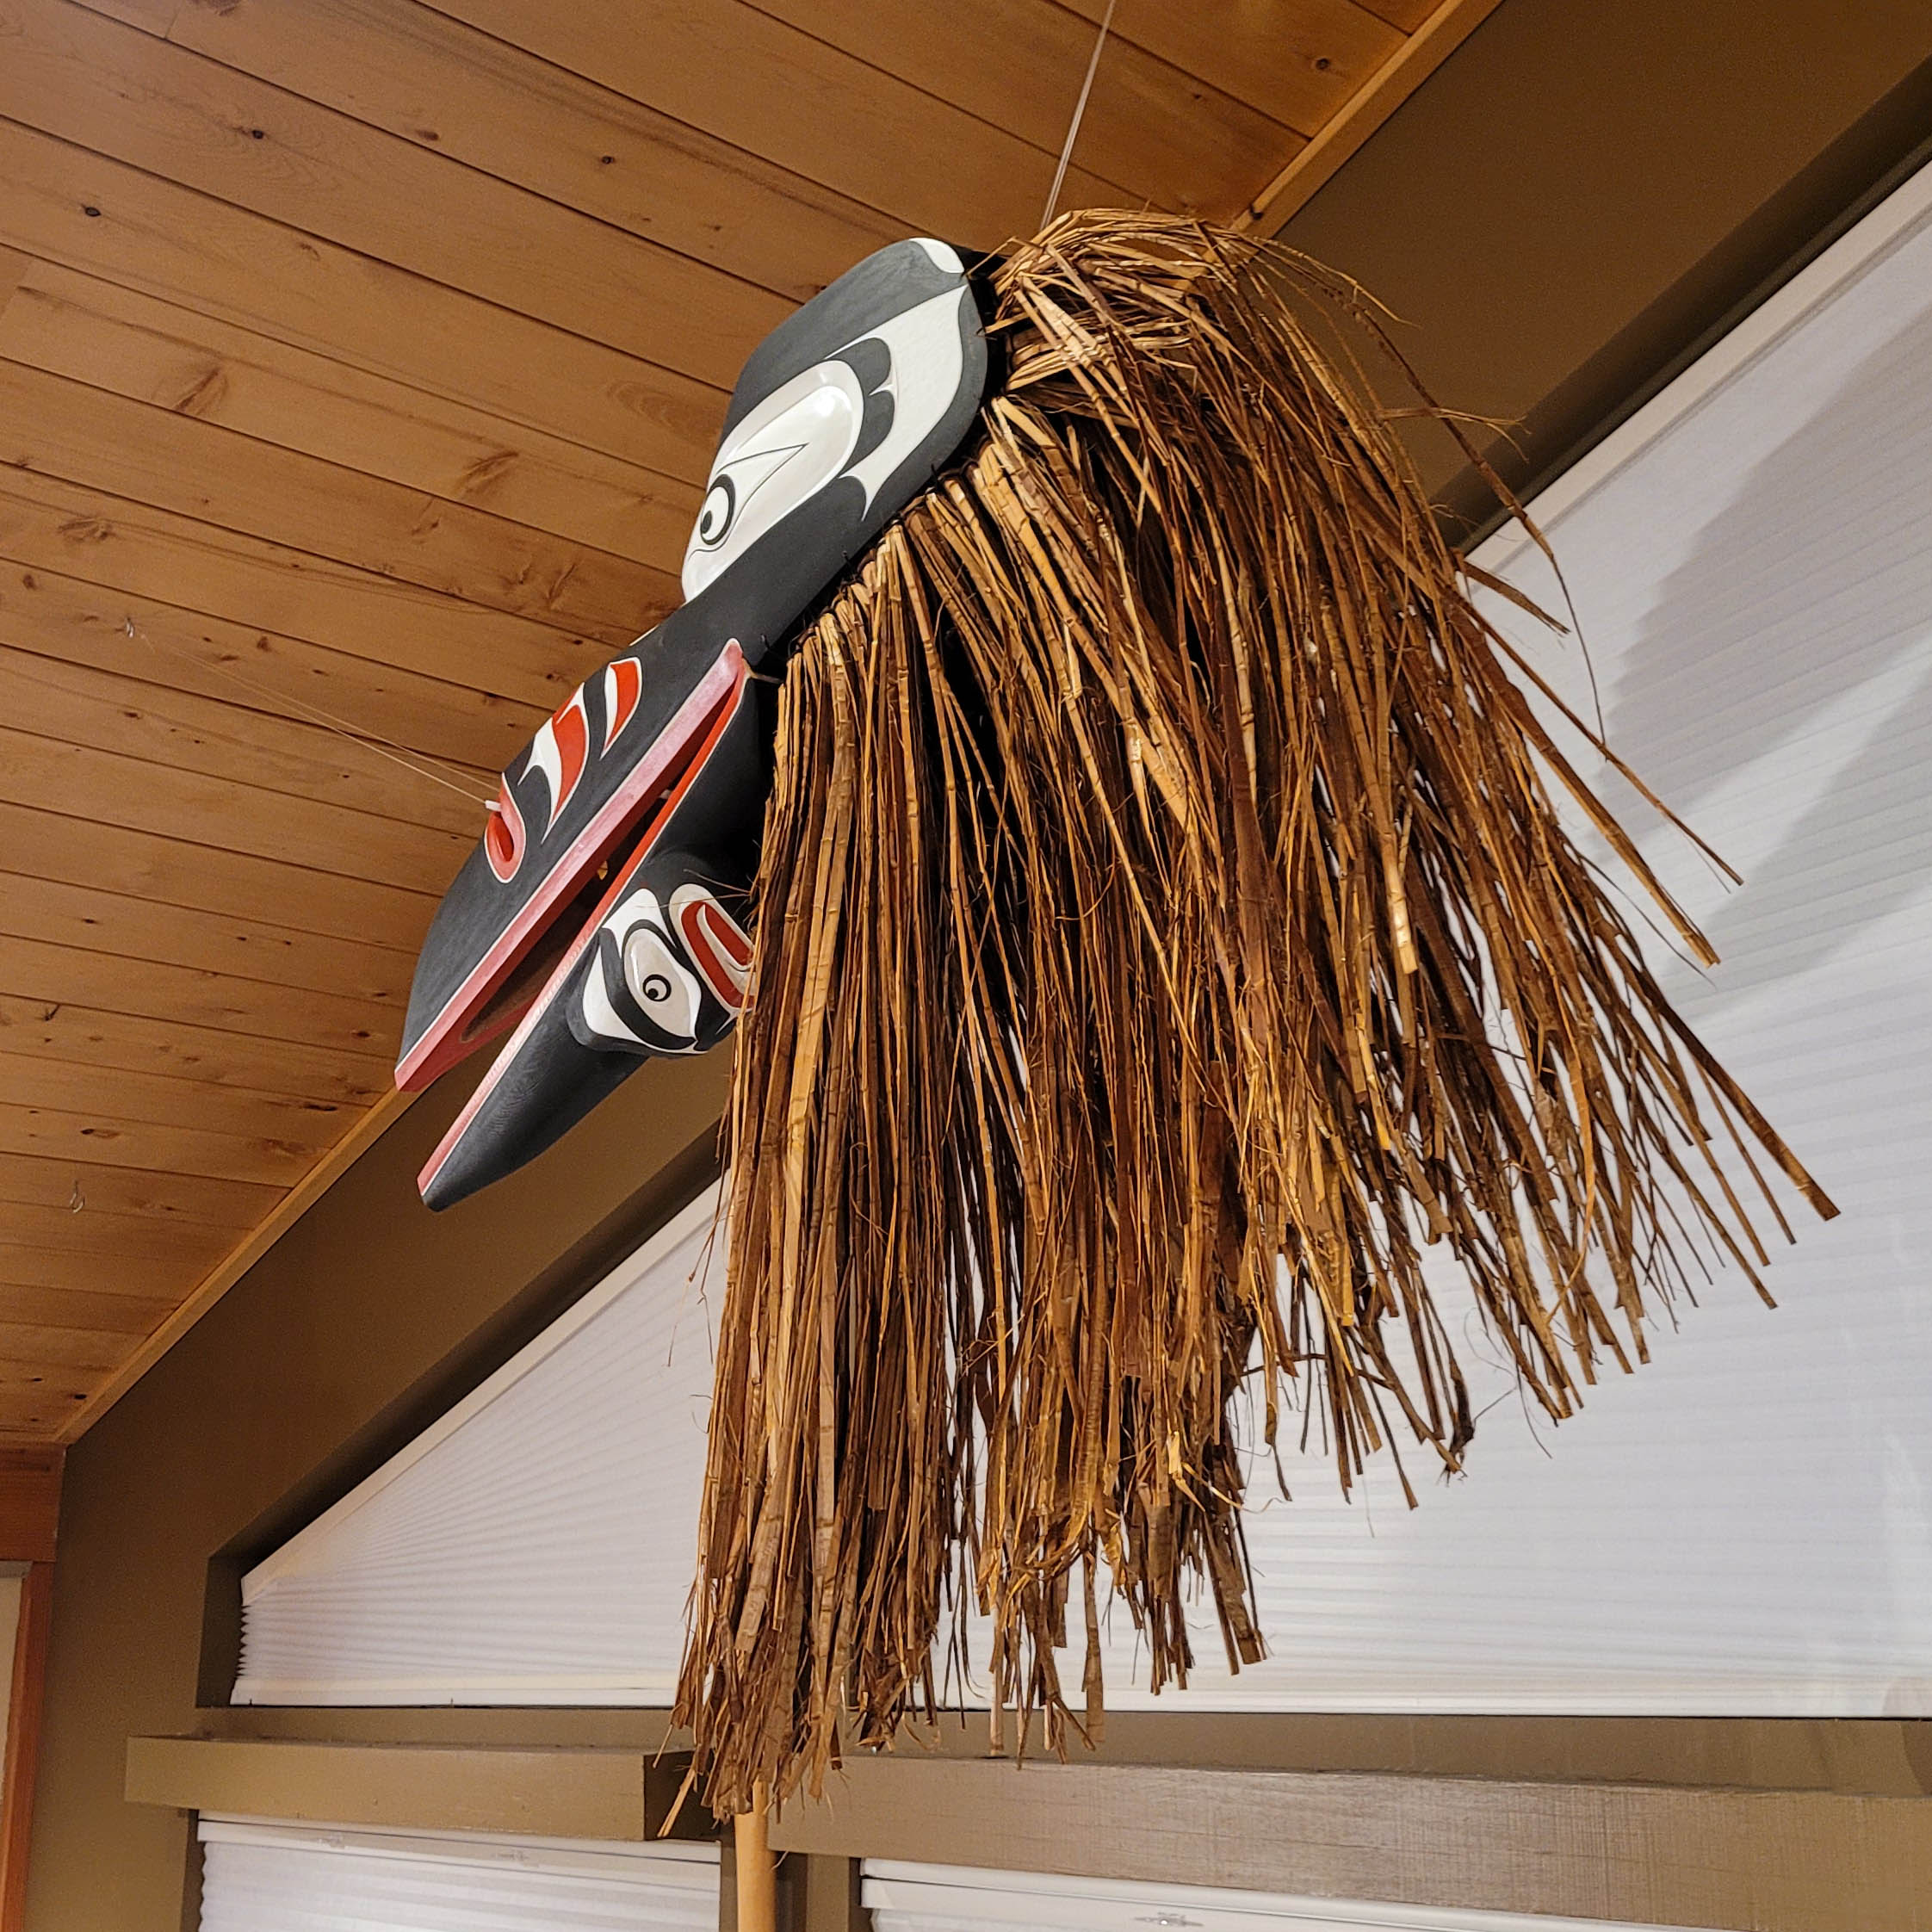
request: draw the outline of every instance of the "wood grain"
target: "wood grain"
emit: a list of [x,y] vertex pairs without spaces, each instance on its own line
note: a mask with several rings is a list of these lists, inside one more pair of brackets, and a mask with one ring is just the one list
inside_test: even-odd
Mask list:
[[1923,1928],[1923,1901],[1932,1893],[1932,1800],[1810,1790],[1750,1790],[1166,1767],[938,1762],[901,1756],[850,1760],[828,1803],[790,1805],[773,1827],[774,1845],[788,1849],[1336,1898],[1672,1926],[1752,1927],[1758,1932],[1867,1932],[1877,1925]]
[[[54,478],[14,474],[0,492],[0,554],[22,564],[41,562],[70,575],[313,641],[386,665],[399,662],[426,677],[466,683],[532,709],[523,715],[538,721],[612,653],[523,617],[474,605],[170,511]],[[350,719],[379,729],[381,721]]]
[[[1096,28],[1050,0],[977,0],[972,33],[962,33],[957,0],[901,0],[885,13],[870,0],[769,0],[763,9],[994,127],[1009,129],[1048,155],[1056,157],[1094,45]],[[1271,157],[1285,164],[1306,136],[1211,83],[1180,71],[1124,35],[1105,47],[1075,151],[1082,164],[1136,201],[1225,218],[1244,205]],[[1317,125],[1342,97],[1335,87],[1310,86],[1310,97],[1328,96],[1323,113],[1303,112]],[[997,62],[985,58],[989,43],[1002,51]],[[1309,67],[1310,83],[1324,78]]]
[[380,882],[418,893],[439,895],[474,842],[450,832],[272,792],[126,755],[0,727],[0,799],[46,810],[72,812],[85,807],[104,822],[158,832],[217,847],[223,845],[322,872]]
[[[740,0],[710,0],[701,8],[676,0],[579,0],[567,7],[530,8],[518,0],[425,0],[438,11],[785,168],[802,178],[883,210],[907,229],[979,248],[994,248],[1036,226],[1060,145],[1037,146],[914,87]],[[1141,198],[1078,165],[1068,175],[1066,205],[1111,206]]]
[[[143,1263],[176,1270],[194,1269],[232,1245],[239,1231],[207,1223],[163,1223],[149,1217],[116,1214],[93,1205],[83,1186],[83,1207],[40,1207],[21,1203],[0,1203],[0,1281],[66,1286],[80,1291],[137,1291],[121,1264]],[[286,1190],[269,1186],[263,1212],[269,1212]],[[177,1178],[150,1173],[150,1185],[172,1185]],[[72,1162],[59,1162],[70,1173],[77,1171]]]
[[[27,474],[53,476],[462,601],[619,649],[680,600],[675,579],[664,571],[538,533],[499,517],[230,430],[184,408],[160,408],[20,363],[0,362],[0,406],[9,463]],[[548,640],[530,639],[537,651],[555,648]]]
[[158,7],[97,6],[239,70],[795,300],[803,300],[865,254],[901,236],[901,226],[876,209],[816,186],[760,158],[406,0],[253,0],[240,7],[176,6],[171,0]]
[[484,802],[495,790],[495,774],[439,765],[404,766],[325,727],[271,716],[171,688],[17,649],[3,611],[0,611],[0,712],[14,728],[300,799],[445,833],[472,844],[483,820]]
[[[537,707],[172,604],[49,567],[48,559],[84,570],[102,555],[104,574],[155,578],[168,554],[164,542],[146,551],[98,535],[93,520],[59,516],[60,507],[19,500],[0,540],[28,554],[22,560],[0,548],[0,626],[19,647],[210,697],[242,709],[323,723],[344,739],[342,752],[390,769],[384,750],[400,747],[484,772],[502,770],[519,752],[544,713]],[[251,579],[211,573],[205,586],[218,593],[225,585],[245,598]],[[347,741],[357,732],[379,734],[380,742]]]
[[[520,424],[55,263],[32,262],[0,319],[0,355],[198,418],[605,551],[675,572],[699,505],[697,487]],[[255,19],[254,9],[218,14],[195,9],[193,20],[229,22]]]
[[6,1322],[78,1332],[110,1334],[139,1338],[150,1331],[171,1311],[172,1299],[101,1291],[0,1285],[0,1315]]
[[[0,1774],[0,1932],[20,1932],[25,1924],[26,1899],[52,1612],[53,1570],[51,1559],[34,1562],[23,1583],[13,1659],[3,1769]],[[58,1464],[53,1482],[58,1498]]]
[[[0,1045],[12,1054],[37,1054],[59,1061],[160,1073],[187,1080],[365,1105],[388,1090],[392,1068],[387,1057],[308,1045],[284,1032],[269,1039],[220,1026],[199,1024],[170,1010],[156,1018],[46,991],[22,993],[6,988],[6,981],[26,980],[40,988],[59,988],[74,964],[110,996],[126,994],[129,975],[114,975],[108,957],[34,942],[0,938]],[[179,997],[188,997],[206,985],[217,988],[206,1003],[219,1007],[220,988],[251,986],[211,974],[189,973]],[[153,1004],[166,1007],[170,989],[161,975]],[[254,994],[272,1015],[275,988]]]
[[[358,1106],[183,1081],[167,1076],[95,1068],[0,1052],[0,1103],[22,1109],[65,1109],[108,1123],[138,1123],[178,1129],[214,1128],[226,1136],[269,1141],[313,1154],[331,1146],[362,1111]],[[97,1153],[90,1157],[111,1166],[148,1165]],[[186,1167],[157,1171],[194,1172]]]
[[83,1235],[62,1234],[59,1246],[37,1247],[0,1241],[0,1283],[84,1291],[110,1280],[118,1291],[161,1296],[177,1302],[195,1275],[218,1258],[236,1238],[231,1231],[199,1228],[170,1231],[176,1235],[162,1252],[129,1252],[133,1245],[119,1229],[86,1229]]
[[[63,1459],[58,1448],[0,1446],[0,1561],[50,1564],[56,1554]],[[23,1591],[22,1621],[28,1614],[27,1593]]]
[[318,1149],[312,1144],[238,1136],[200,1127],[184,1128],[46,1107],[17,1106],[0,1099],[0,1155],[28,1155],[46,1158],[80,1158],[159,1173],[182,1173],[290,1187],[313,1167]]
[[0,71],[0,112],[8,118],[518,313],[612,346],[699,381],[728,387],[749,350],[793,306],[780,295],[402,139],[64,0],[0,0],[0,35],[9,54]]
[[193,307],[376,374],[401,380],[666,474],[695,480],[706,473],[726,398],[721,389],[493,305],[27,127],[0,121],[0,244]]
[[[1305,137],[1315,134],[1402,43],[1405,31],[1353,0],[1280,0],[1266,7],[1214,0],[1203,5],[1120,7],[1117,11],[1112,34],[1161,58],[1181,74],[1197,77]],[[1064,0],[1068,8],[1094,29],[1105,13],[1105,0]]]
[[1438,0],[1419,28],[1368,77],[1344,108],[1335,114],[1311,142],[1287,162],[1242,212],[1236,225],[1264,236],[1275,234],[1494,9],[1499,0]]
[[[302,869],[58,812],[0,803],[0,836],[13,874],[57,886],[65,881],[85,895],[84,913],[103,931],[132,934],[136,919],[146,938],[137,954],[288,984],[379,1000],[393,997],[396,957],[412,958],[434,907],[427,895]],[[71,928],[77,906],[70,894],[22,893],[13,913],[22,937],[44,937],[65,944],[90,944]],[[232,947],[272,951],[279,963],[273,971],[240,964]],[[228,922],[216,938],[191,915],[213,914]],[[139,905],[175,908],[189,919],[139,912]]]
[[175,1344],[244,1274],[413,1102],[416,1095],[392,1089],[373,1105],[243,1241],[238,1243],[185,1294],[173,1314],[68,1414],[56,1440],[67,1443],[78,1436]]
[[[0,931],[60,944],[232,975],[274,986],[300,988],[404,1007],[414,965],[413,953],[118,894],[104,889],[90,864],[102,839],[98,831],[77,839],[70,821],[0,805],[0,833],[9,865],[24,870],[0,872]],[[191,878],[195,848],[174,847]],[[52,827],[45,851],[34,835]],[[9,831],[24,831],[24,840],[8,840]],[[31,876],[42,860],[49,876]],[[307,882],[290,880],[292,889]]]
[[[256,1070],[271,1063],[279,1070],[275,1080],[251,1079],[246,1084],[267,1090],[307,1092],[315,1086],[364,1093],[387,1078],[401,1017],[366,1003],[147,962],[133,967],[103,954],[10,937],[0,937],[0,991],[64,1006],[68,1003],[251,1037],[275,1048],[274,1054],[255,1054]],[[300,1056],[289,1050],[297,1045],[310,1050]]]
[[[172,1224],[189,1223],[232,1229],[250,1227],[271,1208],[280,1191],[271,1187],[181,1176],[155,1176],[90,1162],[17,1157],[0,1164],[0,1226],[13,1225],[5,1219],[5,1210],[25,1208],[38,1210],[42,1219],[27,1218],[51,1232],[71,1231],[80,1225],[71,1217],[82,1212],[97,1220],[110,1216]],[[0,1041],[9,1041],[11,1033],[0,1031]],[[69,1216],[65,1222],[46,1217],[53,1215]],[[15,1238],[34,1243],[16,1229]]]

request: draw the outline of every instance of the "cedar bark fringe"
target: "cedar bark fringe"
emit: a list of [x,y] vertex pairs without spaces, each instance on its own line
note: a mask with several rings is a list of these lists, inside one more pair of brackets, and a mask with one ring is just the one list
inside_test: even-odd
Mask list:
[[940,1703],[935,1644],[963,1666],[964,1605],[990,1613],[994,1716],[1043,1714],[1052,1746],[1071,1716],[1056,1665],[1070,1595],[1083,1598],[1085,1727],[1100,1723],[1097,1592],[1109,1584],[1139,1626],[1155,1687],[1187,1678],[1186,1585],[1205,1579],[1234,1666],[1260,1657],[1242,1539],[1236,1403],[1258,1386],[1272,1443],[1285,1380],[1325,1429],[1344,1488],[1399,1433],[1454,1471],[1474,1429],[1462,1373],[1421,1271],[1423,1246],[1446,1242],[1526,1389],[1553,1418],[1570,1415],[1601,1362],[1643,1359],[1644,1321],[1714,1249],[1756,1282],[1765,1254],[1719,1158],[1720,1144],[1789,1234],[1749,1148],[1755,1142],[1822,1214],[1831,1204],[1665,1000],[1625,920],[1558,823],[1547,783],[1570,794],[1693,953],[1715,957],[1538,721],[1385,420],[1303,327],[1285,287],[1360,314],[1352,285],[1222,232],[1156,215],[1067,216],[996,270],[994,331],[1008,370],[963,465],[913,505],[803,635],[784,685],[728,1131],[730,1247],[692,1621],[678,1704],[719,1812],[822,1780],[848,1735],[873,1744]]

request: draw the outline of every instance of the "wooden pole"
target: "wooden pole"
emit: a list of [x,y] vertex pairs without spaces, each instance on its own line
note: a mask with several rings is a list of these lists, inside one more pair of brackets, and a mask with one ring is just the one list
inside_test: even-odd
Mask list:
[[752,1808],[734,1820],[737,1932],[776,1932],[776,1867],[769,1840],[769,1787],[761,1783],[755,1787]]

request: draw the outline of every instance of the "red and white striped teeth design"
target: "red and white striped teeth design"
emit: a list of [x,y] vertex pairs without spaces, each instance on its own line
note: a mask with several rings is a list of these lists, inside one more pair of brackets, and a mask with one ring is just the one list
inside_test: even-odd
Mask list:
[[550,791],[551,805],[543,835],[547,838],[573,794],[587,764],[590,733],[581,686],[536,732],[525,769],[542,771]]
[[740,1010],[749,974],[752,951],[750,938],[703,886],[685,883],[672,893],[670,909],[674,929],[694,967],[718,1001],[732,1012]]
[[635,713],[641,690],[641,668],[636,658],[626,657],[615,660],[603,672],[605,722],[602,750],[606,752]]

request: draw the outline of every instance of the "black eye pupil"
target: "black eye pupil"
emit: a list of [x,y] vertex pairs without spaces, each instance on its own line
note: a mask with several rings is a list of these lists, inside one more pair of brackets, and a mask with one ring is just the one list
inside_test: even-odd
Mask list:
[[698,536],[708,545],[715,545],[722,540],[730,525],[734,511],[734,489],[728,477],[720,477],[712,485],[702,508],[698,523]]
[[672,990],[668,978],[661,974],[653,974],[644,981],[642,989],[644,1000],[649,1002],[657,1002],[667,999]]

